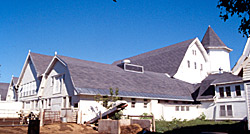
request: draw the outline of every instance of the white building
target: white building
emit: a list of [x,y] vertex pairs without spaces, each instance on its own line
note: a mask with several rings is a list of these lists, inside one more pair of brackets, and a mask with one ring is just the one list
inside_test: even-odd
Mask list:
[[[48,109],[52,111],[60,111],[62,117],[67,117],[67,121],[73,121],[72,117],[78,112],[78,123],[83,123],[89,120],[105,110],[101,104],[95,101],[94,97],[99,94],[103,96],[109,95],[109,88],[119,88],[119,97],[128,102],[128,106],[123,112],[127,115],[140,115],[144,113],[154,114],[157,119],[163,118],[169,121],[175,118],[188,119],[193,119],[205,113],[208,119],[220,120],[242,120],[247,114],[236,110],[245,106],[245,98],[242,78],[230,74],[230,64],[229,53],[231,50],[224,44],[210,27],[209,27],[201,43],[198,38],[188,40],[172,45],[114,62],[113,64],[106,64],[89,61],[58,55],[51,56],[33,53],[29,52],[20,75],[17,85],[19,93],[18,98],[24,105],[24,109],[36,110],[43,109]],[[222,86],[223,88],[223,94],[228,97],[222,97]],[[239,86],[241,96],[238,95]],[[228,96],[230,91],[231,98]]]

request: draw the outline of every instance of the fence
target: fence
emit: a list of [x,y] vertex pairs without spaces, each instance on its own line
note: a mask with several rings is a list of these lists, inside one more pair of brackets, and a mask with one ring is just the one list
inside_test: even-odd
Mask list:
[[60,122],[61,121],[60,116],[60,111],[56,111],[44,110],[43,119],[43,123],[46,124],[51,124],[55,122]]

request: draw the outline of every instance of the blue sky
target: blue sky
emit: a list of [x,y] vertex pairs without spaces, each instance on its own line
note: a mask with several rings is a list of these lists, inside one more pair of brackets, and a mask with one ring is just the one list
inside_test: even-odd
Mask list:
[[198,37],[201,41],[209,24],[226,45],[234,50],[230,53],[231,61],[231,68],[235,64],[242,52],[247,39],[237,32],[240,21],[237,17],[231,18],[228,22],[223,22],[219,17],[219,11],[216,7],[218,0],[180,0],[176,1],[170,0],[118,0],[117,4],[110,0],[21,0],[6,0],[0,2],[0,58],[0,74],[0,82],[9,82],[12,75],[19,76],[29,50],[36,53],[53,55],[56,50],[59,55],[63,55],[77,58],[87,60],[111,64],[114,61],[166,46],[197,37]]

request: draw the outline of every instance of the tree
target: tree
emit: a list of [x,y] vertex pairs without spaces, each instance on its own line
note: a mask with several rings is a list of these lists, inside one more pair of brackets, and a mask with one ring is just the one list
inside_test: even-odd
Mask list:
[[108,96],[109,95],[102,96],[99,94],[94,97],[97,102],[100,102],[101,101],[103,106],[108,109],[109,109],[111,108],[113,103],[120,99],[118,96],[119,92],[119,90],[120,89],[116,88],[115,93],[115,95],[113,90],[114,89],[110,88],[110,95]]
[[241,19],[241,23],[238,29],[239,33],[243,34],[243,38],[245,36],[249,37],[250,31],[250,0],[219,0],[217,7],[218,8],[220,9],[220,18],[226,21],[231,17],[235,15],[239,18]]

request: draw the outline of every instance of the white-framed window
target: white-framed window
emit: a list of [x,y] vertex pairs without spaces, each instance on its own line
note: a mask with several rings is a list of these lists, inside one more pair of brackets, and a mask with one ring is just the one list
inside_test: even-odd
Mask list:
[[131,98],[131,108],[135,108],[136,100],[135,98]]
[[191,61],[187,60],[187,65],[189,69],[190,67],[190,62]]
[[179,106],[175,106],[175,111],[180,111]]
[[227,97],[231,97],[231,91],[230,86],[227,86],[226,89],[226,93]]
[[220,98],[224,98],[224,87],[219,87],[219,90]]
[[235,88],[236,96],[241,96],[241,89],[240,85],[236,85]]
[[194,69],[197,69],[197,65],[195,61],[194,64]]
[[203,66],[204,65],[200,64],[200,68],[201,66],[200,70],[202,71],[203,70]]
[[147,108],[148,100],[146,99],[144,99],[144,108]]
[[223,117],[230,116],[228,117],[233,116],[233,114],[232,105],[220,105],[220,116]]
[[63,106],[61,107],[66,108],[66,97],[63,97],[63,101],[62,99],[63,103],[62,104]]
[[60,75],[58,76],[54,76],[50,78],[54,80],[52,80],[53,82],[53,94],[61,93],[62,86],[64,81],[63,79],[64,75]]

